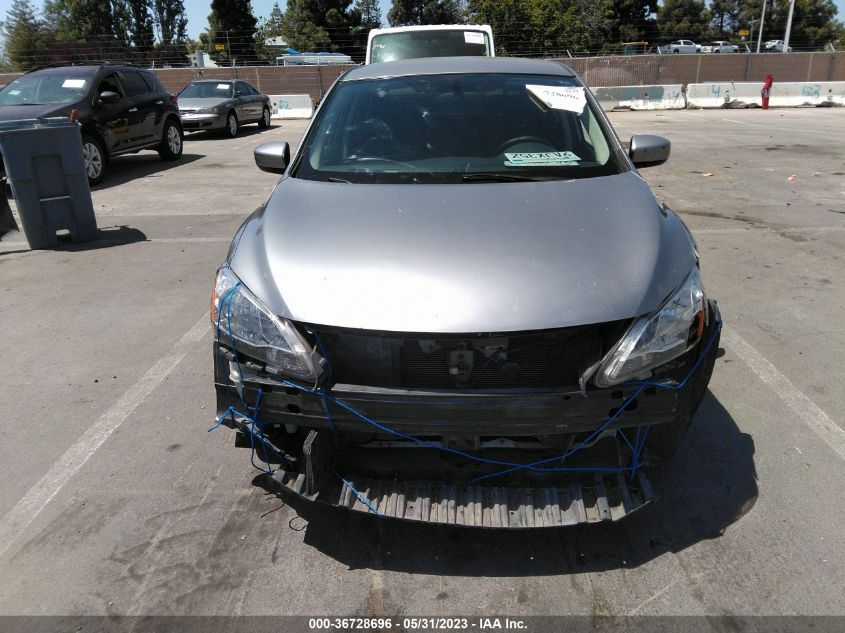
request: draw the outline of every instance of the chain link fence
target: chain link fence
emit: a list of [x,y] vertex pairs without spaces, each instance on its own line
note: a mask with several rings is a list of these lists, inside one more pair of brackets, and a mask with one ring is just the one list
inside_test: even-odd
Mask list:
[[[570,66],[584,78],[588,85],[598,87],[700,83],[704,82],[763,81],[767,74],[773,74],[776,82],[845,81],[845,53],[813,53],[653,55],[577,58],[562,58],[557,60]],[[171,68],[155,69],[156,74],[168,90],[175,93],[195,79],[230,79],[234,77],[248,81],[264,94],[309,94],[316,105],[337,77],[353,66],[337,65],[317,66],[267,66],[224,68]],[[0,85],[4,85],[21,74],[0,74]]]

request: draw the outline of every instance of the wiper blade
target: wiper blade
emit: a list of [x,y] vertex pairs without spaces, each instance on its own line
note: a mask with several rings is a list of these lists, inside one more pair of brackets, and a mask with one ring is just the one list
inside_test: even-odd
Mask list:
[[465,182],[517,182],[536,181],[537,179],[531,177],[512,174],[480,173],[474,173],[470,174],[463,174],[462,179]]
[[330,175],[327,179],[328,182],[337,183],[343,183],[350,184],[350,181],[345,179],[340,178],[331,176]]

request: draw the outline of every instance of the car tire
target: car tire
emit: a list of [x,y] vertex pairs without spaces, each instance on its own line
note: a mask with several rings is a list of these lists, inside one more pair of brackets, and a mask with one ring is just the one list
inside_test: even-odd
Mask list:
[[237,136],[239,129],[239,125],[237,115],[233,112],[229,112],[226,119],[226,124],[224,130],[224,134],[228,137],[233,138]]
[[172,118],[168,118],[164,123],[161,142],[158,149],[158,152],[161,158],[168,161],[177,160],[182,157],[184,142],[184,137],[182,129]]
[[262,116],[258,123],[259,128],[264,129],[268,129],[271,124],[271,114],[269,108],[265,107],[262,112]]
[[107,158],[102,142],[95,136],[88,134],[82,134],[82,153],[89,186],[94,186],[101,183],[105,175],[106,170]]
[[677,49],[675,49],[674,51],[673,49],[673,54],[678,54],[681,52]]

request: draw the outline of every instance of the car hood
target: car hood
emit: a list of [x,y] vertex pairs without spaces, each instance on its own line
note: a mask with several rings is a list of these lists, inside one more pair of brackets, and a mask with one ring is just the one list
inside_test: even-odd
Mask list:
[[230,100],[228,99],[222,99],[214,97],[208,98],[180,98],[178,100],[178,105],[180,109],[196,109],[212,107],[226,103]]
[[68,116],[69,112],[74,106],[74,104],[30,104],[28,105],[4,105],[0,106],[0,122],[7,121],[13,121],[49,117]]
[[640,176],[634,171],[607,177],[572,180],[517,183],[420,185],[346,184],[286,178],[280,181],[267,203],[246,221],[234,239],[228,260],[234,272],[275,314],[300,322],[361,329],[429,333],[480,333],[545,329],[627,319],[654,311],[685,278],[697,260],[688,233],[678,216],[662,209]]

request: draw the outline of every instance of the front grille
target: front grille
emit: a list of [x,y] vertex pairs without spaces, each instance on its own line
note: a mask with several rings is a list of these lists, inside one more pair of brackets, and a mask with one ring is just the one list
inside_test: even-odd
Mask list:
[[417,335],[399,336],[320,329],[319,334],[332,369],[334,382],[377,387],[452,389],[490,389],[562,387],[575,385],[585,370],[598,361],[623,333],[628,322],[614,322],[606,324],[536,332],[478,335],[421,336]]

